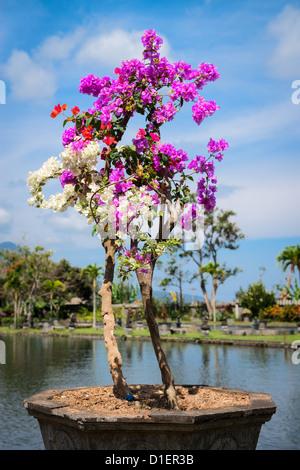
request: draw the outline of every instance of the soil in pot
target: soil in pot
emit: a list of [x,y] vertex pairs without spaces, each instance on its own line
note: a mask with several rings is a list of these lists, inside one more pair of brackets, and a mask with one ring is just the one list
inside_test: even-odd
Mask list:
[[[83,387],[77,389],[65,390],[60,394],[52,397],[54,401],[66,404],[74,408],[74,411],[80,409],[86,410],[100,414],[120,415],[148,416],[151,411],[162,410],[168,409],[163,385],[134,385],[130,387],[134,396],[134,400],[130,402],[121,397],[117,397],[114,393],[113,386]],[[250,405],[251,401],[248,394],[239,392],[233,394],[224,388],[222,390],[204,386],[179,386],[176,387],[179,406],[182,411],[189,411],[225,407]]]

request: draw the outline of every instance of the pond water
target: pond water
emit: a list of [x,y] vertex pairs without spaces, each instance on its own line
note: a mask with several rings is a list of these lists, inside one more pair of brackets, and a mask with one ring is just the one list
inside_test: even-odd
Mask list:
[[[0,364],[0,450],[40,450],[44,448],[37,420],[27,414],[22,401],[34,394],[47,389],[69,387],[101,385],[111,385],[112,381],[107,363],[107,354],[103,340],[86,338],[1,335],[6,347],[6,364]],[[293,364],[292,359],[293,350],[241,346],[217,345],[165,342],[164,349],[177,384],[202,384],[269,393],[277,406],[277,410],[271,421],[263,425],[257,448],[259,450],[300,450],[300,419],[300,365]],[[129,384],[161,383],[161,378],[151,342],[129,340],[120,342],[119,346],[123,360],[123,372]]]

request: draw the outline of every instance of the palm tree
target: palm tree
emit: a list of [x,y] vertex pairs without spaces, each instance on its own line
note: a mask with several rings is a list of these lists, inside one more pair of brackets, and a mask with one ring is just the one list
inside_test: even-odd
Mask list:
[[52,322],[53,314],[53,299],[55,291],[60,291],[58,290],[65,291],[65,288],[66,290],[65,284],[58,280],[51,280],[49,279],[44,281],[43,286],[44,289],[49,292],[50,302],[50,319]]
[[295,246],[290,246],[283,249],[279,254],[276,259],[278,265],[282,268],[285,273],[289,266],[289,273],[287,281],[287,288],[290,289],[292,277],[296,267],[298,270],[300,276],[300,246],[299,244]]
[[104,274],[103,271],[103,266],[97,266],[95,262],[92,266],[90,263],[87,267],[82,270],[83,273],[88,275],[92,277],[93,281],[93,328],[96,328],[96,291],[97,279],[99,276]]

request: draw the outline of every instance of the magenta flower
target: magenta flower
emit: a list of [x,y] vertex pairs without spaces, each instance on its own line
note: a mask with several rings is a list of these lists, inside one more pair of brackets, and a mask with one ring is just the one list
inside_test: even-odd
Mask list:
[[73,142],[77,134],[76,129],[76,127],[74,127],[65,130],[62,136],[62,142],[64,146],[66,146],[72,142]]
[[221,108],[215,103],[217,102],[213,101],[206,101],[203,97],[199,97],[197,102],[196,103],[192,108],[193,114],[193,119],[199,126],[203,120],[208,116],[211,116],[217,110]]
[[78,182],[78,181],[71,171],[65,170],[59,178],[62,186],[64,189],[64,186],[68,184],[72,184],[74,187]]

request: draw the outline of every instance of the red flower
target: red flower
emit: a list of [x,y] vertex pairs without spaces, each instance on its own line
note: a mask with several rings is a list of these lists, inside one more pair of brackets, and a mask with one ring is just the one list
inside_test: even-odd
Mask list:
[[108,137],[107,137],[104,139],[103,140],[104,143],[109,146],[114,143],[117,144],[117,142],[114,137],[110,137],[112,136]]
[[108,148],[104,147],[101,153],[101,158],[102,160],[106,160],[107,153],[107,149]]
[[74,106],[76,107],[71,108],[71,111],[73,115],[76,115],[80,113],[80,110],[78,106]]
[[109,125],[101,124],[101,130],[105,130],[109,128],[111,128],[111,123],[107,124]]
[[114,143],[117,144],[117,142],[114,137],[111,136],[107,130],[106,137],[107,138],[103,139],[103,141],[104,143],[109,146]]
[[145,136],[146,132],[144,129],[139,129],[139,130],[136,136],[136,139],[141,139]]
[[92,138],[92,126],[88,125],[90,126],[83,128],[82,132],[81,132],[83,136],[85,139],[86,140],[91,140]]
[[51,112],[50,117],[54,118],[64,110],[68,109],[67,108],[67,106],[68,105],[64,104],[62,106],[59,104],[55,106],[53,111]]
[[160,139],[160,137],[155,133],[150,133],[150,138],[151,136],[152,141],[158,142]]

